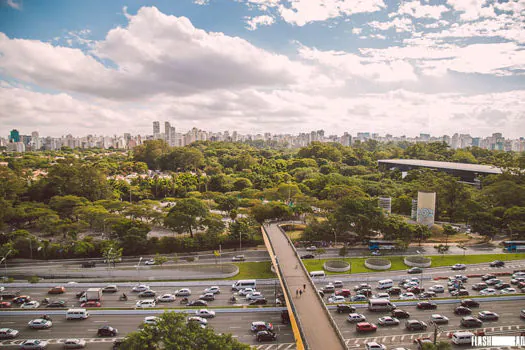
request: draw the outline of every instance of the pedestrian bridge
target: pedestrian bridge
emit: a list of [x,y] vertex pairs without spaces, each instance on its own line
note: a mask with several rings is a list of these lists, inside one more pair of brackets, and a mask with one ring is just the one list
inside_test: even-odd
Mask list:
[[[285,233],[277,224],[263,225],[262,232],[263,238],[284,293],[292,327],[296,341],[297,349],[309,349],[313,350],[324,349],[330,350],[347,349],[345,342],[341,334],[318,293],[316,288],[303,265],[298,254]],[[303,285],[306,285],[305,292],[300,296],[295,295],[298,289],[303,289]]]

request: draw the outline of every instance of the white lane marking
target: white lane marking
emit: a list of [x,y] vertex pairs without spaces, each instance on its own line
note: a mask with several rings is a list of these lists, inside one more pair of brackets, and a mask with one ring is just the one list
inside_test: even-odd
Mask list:
[[292,349],[292,348],[296,346],[294,345],[296,344],[292,343],[288,345],[285,350]]

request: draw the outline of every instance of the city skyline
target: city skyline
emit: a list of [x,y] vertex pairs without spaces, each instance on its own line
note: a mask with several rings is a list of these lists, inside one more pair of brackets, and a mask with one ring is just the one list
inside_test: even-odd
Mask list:
[[13,128],[35,130],[47,135],[117,134],[123,130],[135,134],[146,134],[154,120],[170,120],[181,129],[237,130],[241,133],[296,133],[324,129],[329,135],[344,130],[369,130],[380,134],[415,135],[420,133],[489,135],[498,130],[513,139],[523,136],[525,129],[525,61],[522,1],[415,0],[400,2],[389,0],[321,0],[313,2],[306,0],[199,0],[124,2],[90,1],[88,6],[83,2],[52,0],[46,7],[36,0],[0,0],[0,134],[5,135]]

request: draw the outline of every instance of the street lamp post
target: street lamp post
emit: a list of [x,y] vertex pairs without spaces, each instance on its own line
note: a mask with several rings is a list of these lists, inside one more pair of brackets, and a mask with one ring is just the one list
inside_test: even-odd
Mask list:
[[138,264],[137,265],[137,271],[139,279],[139,285],[140,283],[140,264],[143,258],[144,257],[140,257],[139,260]]
[[[424,270],[422,267],[421,271],[421,275],[420,288],[422,291],[423,287],[423,274]],[[420,256],[423,254],[418,250],[415,252]]]
[[7,281],[7,259],[8,255],[13,251],[11,250],[10,249],[0,261],[0,266],[2,262],[5,264],[5,278]]
[[111,257],[111,253],[113,249],[113,247],[107,252],[106,257],[107,255],[108,271],[108,275],[110,271]]

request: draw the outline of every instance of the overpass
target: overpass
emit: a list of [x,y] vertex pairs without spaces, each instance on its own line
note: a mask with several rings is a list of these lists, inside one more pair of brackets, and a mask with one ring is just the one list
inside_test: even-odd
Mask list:
[[[282,229],[276,223],[263,226],[262,231],[263,237],[282,288],[284,292],[291,323],[298,350],[307,349],[328,349],[332,350],[347,349],[343,338],[325,305],[295,249]],[[296,290],[302,289],[306,283],[306,291],[300,297],[296,297]]]

